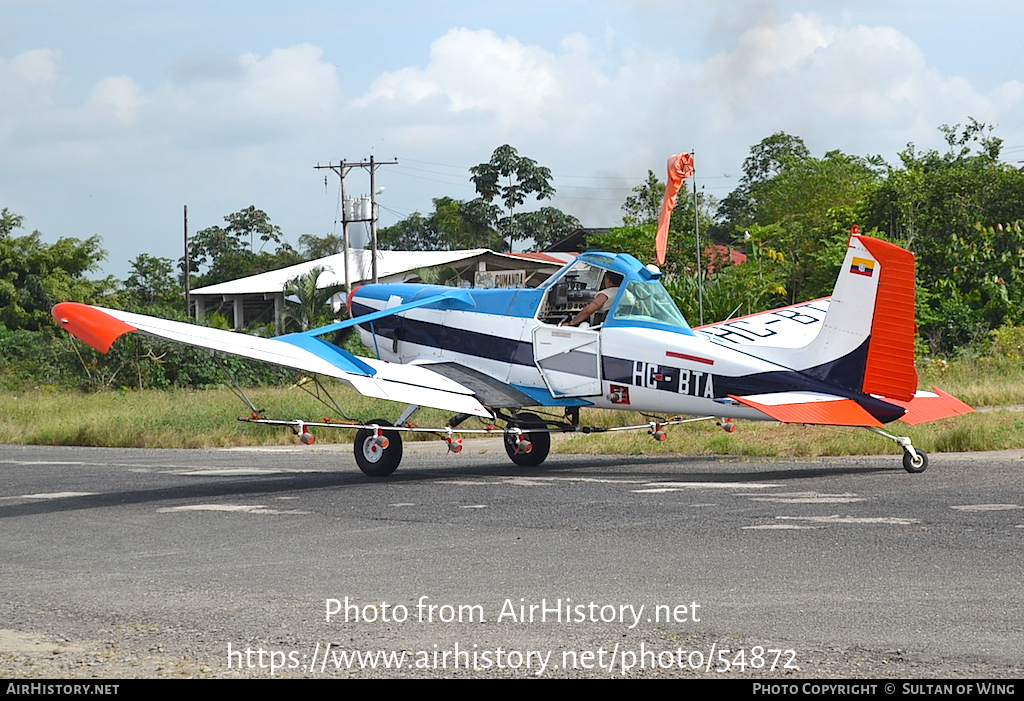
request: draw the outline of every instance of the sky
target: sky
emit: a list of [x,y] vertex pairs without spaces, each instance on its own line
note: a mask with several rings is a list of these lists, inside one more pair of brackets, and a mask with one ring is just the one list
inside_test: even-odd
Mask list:
[[[433,197],[474,198],[468,170],[504,143],[551,169],[557,194],[550,203],[592,227],[619,225],[624,198],[653,171],[664,180],[666,158],[677,152],[694,151],[697,187],[720,199],[733,190],[751,146],[779,131],[802,137],[815,157],[835,149],[862,156],[878,154],[894,165],[906,145],[944,150],[938,126],[975,119],[993,125],[1007,163],[1024,161],[1024,2],[985,0],[791,1],[559,0],[483,3],[458,0],[292,1],[103,0],[0,0],[0,206],[24,217],[24,234],[39,229],[46,240],[99,235],[108,254],[100,273],[124,277],[140,253],[178,260],[183,250],[183,207],[187,205],[190,232],[222,224],[224,216],[252,205],[267,212],[294,246],[300,235],[340,233],[338,177],[315,165],[369,159],[400,162],[377,169],[381,227],[416,212],[431,212]],[[369,193],[368,173],[355,169],[346,180],[347,195]]]

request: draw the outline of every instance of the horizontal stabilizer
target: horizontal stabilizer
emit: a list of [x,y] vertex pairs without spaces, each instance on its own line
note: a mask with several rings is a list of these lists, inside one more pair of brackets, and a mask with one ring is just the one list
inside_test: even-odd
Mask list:
[[908,410],[900,420],[911,425],[915,425],[949,417],[974,412],[973,408],[955,397],[934,386],[931,392],[918,390],[914,399],[908,402],[899,401],[890,399],[885,400],[904,407]]
[[854,400],[828,394],[811,392],[781,392],[760,395],[740,396],[729,395],[731,399],[753,408],[781,422],[787,423],[853,426],[882,426],[883,424],[862,407]]

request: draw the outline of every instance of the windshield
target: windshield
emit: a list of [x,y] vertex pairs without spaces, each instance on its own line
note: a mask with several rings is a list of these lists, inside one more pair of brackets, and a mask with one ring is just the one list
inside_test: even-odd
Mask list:
[[590,265],[582,261],[578,261],[571,267],[559,282],[564,282],[569,284],[572,289],[580,289],[599,290],[601,281],[605,273],[605,269]]
[[619,299],[618,305],[612,316],[618,321],[657,323],[690,330],[689,325],[664,287],[656,280],[645,281],[631,280]]

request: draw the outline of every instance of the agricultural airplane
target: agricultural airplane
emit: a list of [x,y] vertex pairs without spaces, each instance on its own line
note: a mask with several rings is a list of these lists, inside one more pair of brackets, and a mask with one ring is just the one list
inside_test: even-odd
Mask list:
[[[413,284],[378,284],[359,287],[348,298],[351,319],[312,330],[268,339],[71,302],[55,305],[52,316],[69,332],[105,354],[120,335],[134,331],[210,350],[269,362],[311,374],[316,396],[343,415],[318,378],[335,377],[365,395],[408,404],[395,426],[382,419],[309,421],[268,419],[237,389],[252,411],[246,422],[291,426],[305,444],[313,442],[309,427],[355,428],[354,456],[361,470],[372,477],[392,474],[402,460],[402,431],[429,431],[442,436],[454,453],[462,449],[461,433],[502,432],[509,457],[519,466],[538,466],[548,457],[551,432],[589,432],[647,428],[655,440],[666,440],[666,426],[711,418],[731,433],[734,418],[798,423],[864,427],[895,442],[904,450],[903,467],[913,473],[925,471],[929,458],[906,437],[891,435],[880,427],[897,419],[914,424],[973,411],[970,407],[942,391],[918,391],[914,362],[915,290],[913,254],[888,242],[853,234],[832,297],[692,330],[660,282],[661,272],[626,254],[585,252],[536,289],[469,289]],[[650,418],[647,424],[609,429],[581,426],[581,407],[637,411]],[[354,325],[378,358],[358,358],[319,337]],[[409,419],[421,405],[456,412],[445,427],[417,428]],[[476,417],[486,424],[481,428],[463,428],[464,421]],[[581,312],[605,308],[577,326]]]

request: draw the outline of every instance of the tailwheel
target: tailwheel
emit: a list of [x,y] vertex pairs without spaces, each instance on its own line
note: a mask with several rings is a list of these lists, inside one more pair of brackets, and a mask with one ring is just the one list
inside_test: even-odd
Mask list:
[[903,459],[903,465],[905,470],[910,473],[915,474],[923,472],[927,469],[928,463],[928,455],[923,451],[915,448],[916,456],[908,451],[904,452]]
[[909,437],[894,436],[877,427],[866,427],[872,432],[882,436],[891,440],[898,444],[904,451],[903,460],[903,466],[906,471],[913,474],[922,473],[927,469],[928,463],[928,459],[927,455],[924,451],[914,448]]
[[543,463],[549,454],[551,441],[550,433],[545,430],[539,431],[529,431],[528,428],[536,428],[545,429],[547,424],[538,416],[531,413],[522,413],[516,415],[505,434],[504,443],[507,454],[515,464],[524,467],[535,467]]
[[386,431],[383,427],[393,425],[386,421],[381,419],[375,419],[366,423],[366,425],[378,425],[378,430],[366,428],[357,431],[354,443],[354,456],[360,470],[369,476],[380,477],[392,474],[398,466],[402,458],[403,451],[401,435],[398,431]]

